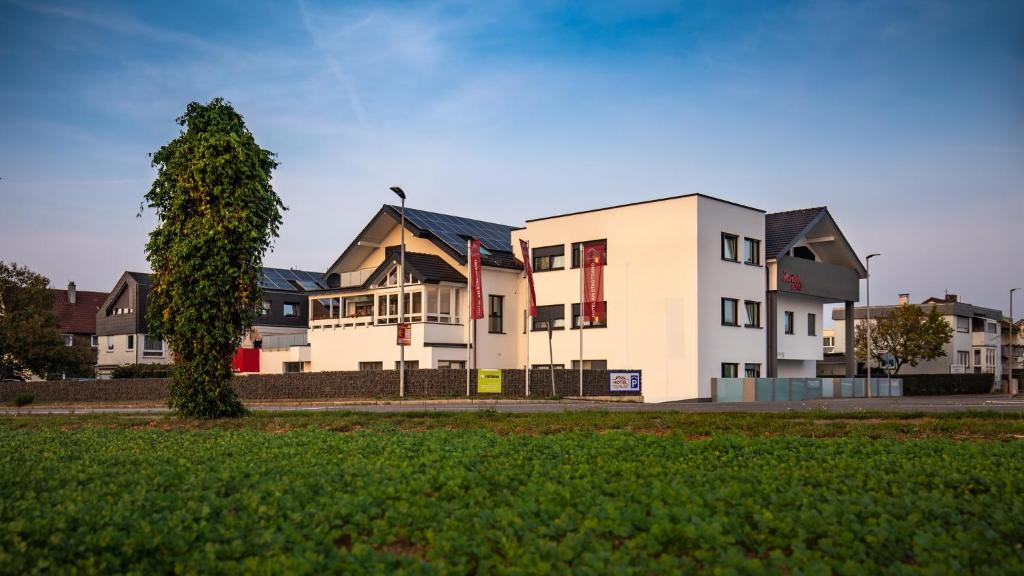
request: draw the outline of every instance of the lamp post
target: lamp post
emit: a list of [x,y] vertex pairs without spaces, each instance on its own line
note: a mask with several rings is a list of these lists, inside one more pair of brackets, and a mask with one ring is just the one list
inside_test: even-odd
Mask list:
[[1009,368],[1007,380],[1007,390],[1010,395],[1015,393],[1013,385],[1013,370],[1015,362],[1014,352],[1016,332],[1014,324],[1013,313],[1013,294],[1020,288],[1013,288],[1009,290],[1009,332],[1008,337],[1009,353],[1008,360]]
[[871,327],[870,281],[870,269],[871,259],[881,255],[878,253],[874,253],[866,256],[867,270],[866,286],[867,298],[867,327],[866,350],[867,378],[865,389],[866,397],[871,399],[871,364],[872,350]]
[[[401,238],[400,249],[399,282],[400,293],[399,298],[399,318],[398,320],[404,335],[405,325],[405,318],[404,314],[405,310],[405,237],[405,205],[406,195],[402,189],[398,186],[394,186],[389,189],[401,199]],[[400,372],[400,397],[405,397],[405,355],[404,351],[405,347],[403,342],[399,342],[400,354],[399,370]]]

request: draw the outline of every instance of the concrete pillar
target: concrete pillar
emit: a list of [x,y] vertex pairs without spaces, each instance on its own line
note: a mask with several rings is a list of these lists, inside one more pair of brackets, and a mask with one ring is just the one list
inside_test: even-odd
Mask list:
[[846,342],[845,346],[846,362],[846,376],[851,378],[856,376],[857,366],[856,356],[854,302],[850,301],[846,301],[844,306],[845,310],[845,338]]
[[766,377],[773,378],[777,377],[778,353],[778,342],[777,309],[778,291],[769,291],[767,295],[766,329],[767,333],[767,372]]

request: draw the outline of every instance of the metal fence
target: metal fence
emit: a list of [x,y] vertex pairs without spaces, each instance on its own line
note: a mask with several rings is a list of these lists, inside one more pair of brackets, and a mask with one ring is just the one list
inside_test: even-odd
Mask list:
[[[797,401],[827,398],[852,398],[865,397],[866,378],[815,377],[817,378],[712,378],[712,402],[764,402]],[[871,378],[871,397],[897,397],[903,395],[903,381],[898,378]]]

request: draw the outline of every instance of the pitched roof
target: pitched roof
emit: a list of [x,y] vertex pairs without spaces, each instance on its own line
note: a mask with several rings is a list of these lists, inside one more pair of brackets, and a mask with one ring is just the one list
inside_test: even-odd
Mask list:
[[98,311],[107,297],[107,293],[76,290],[76,302],[72,304],[68,302],[67,290],[61,289],[51,289],[54,294],[52,310],[62,333],[79,334],[96,334],[96,316]]
[[[264,289],[276,291],[293,292],[322,289],[326,287],[326,283],[323,278],[323,273],[292,269],[263,267],[263,272],[260,283]],[[128,271],[127,274],[140,284],[145,285],[152,285],[152,277],[151,273],[145,273]],[[293,282],[297,282],[302,289],[298,288]]]
[[[453,282],[458,283],[465,283],[467,278],[438,255],[406,251],[405,257],[406,266],[414,278],[424,283]],[[396,246],[386,248],[386,257],[382,263],[368,278],[363,287],[367,287],[380,280],[381,276],[394,264],[400,259],[400,249]]]
[[[522,267],[514,257],[511,240],[511,232],[517,228],[512,226],[406,207],[405,211],[406,221],[420,231],[418,235],[432,238],[458,259],[462,260],[466,258],[467,240],[473,238],[480,240],[482,247],[481,260],[483,265],[488,266],[518,269]],[[401,207],[387,204],[385,208],[390,209],[396,219],[400,218]]]
[[810,208],[766,214],[766,257],[770,259],[777,258],[827,211],[825,207]]

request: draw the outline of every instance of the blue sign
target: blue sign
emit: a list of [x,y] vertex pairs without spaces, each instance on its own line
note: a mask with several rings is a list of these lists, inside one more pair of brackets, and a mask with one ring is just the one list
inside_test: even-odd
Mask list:
[[641,388],[641,372],[613,371],[609,373],[609,392],[640,392]]

